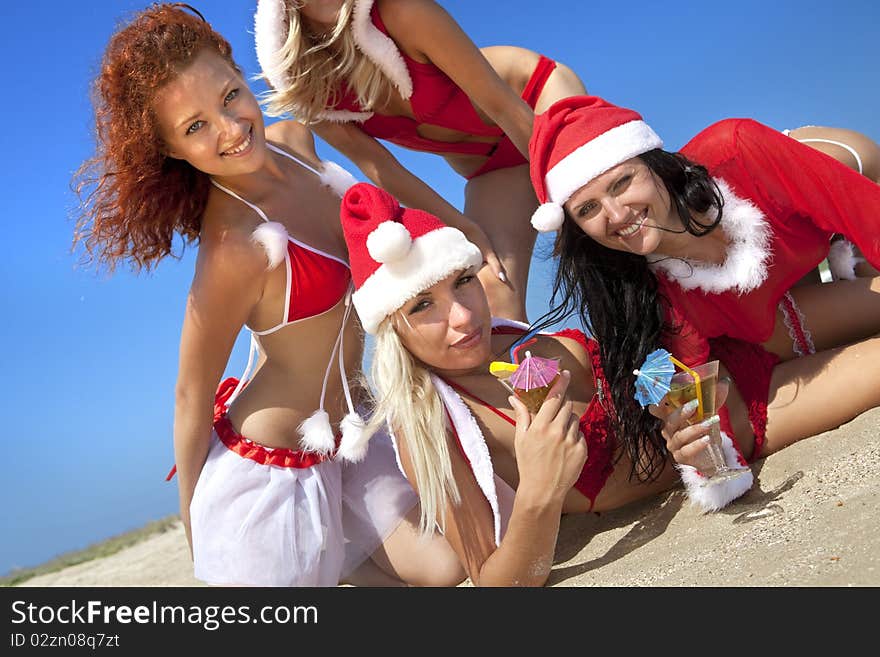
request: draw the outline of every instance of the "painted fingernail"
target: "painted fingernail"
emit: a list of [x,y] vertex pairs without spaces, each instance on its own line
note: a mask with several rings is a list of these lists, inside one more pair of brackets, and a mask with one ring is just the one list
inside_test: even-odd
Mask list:
[[699,404],[699,400],[691,400],[682,407],[682,413],[689,414],[693,412],[698,408]]
[[720,417],[717,415],[715,415],[701,422],[701,426],[705,428],[710,428],[714,425],[720,423]]
[[508,282],[507,276],[506,275],[504,271],[498,273],[498,278],[503,282]]

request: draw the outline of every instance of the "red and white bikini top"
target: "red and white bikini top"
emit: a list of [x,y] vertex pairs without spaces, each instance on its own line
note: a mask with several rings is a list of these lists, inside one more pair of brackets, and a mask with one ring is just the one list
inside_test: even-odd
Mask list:
[[[264,222],[254,231],[253,238],[265,248],[268,257],[270,269],[285,261],[287,272],[287,286],[284,312],[281,322],[271,328],[259,331],[251,330],[251,346],[247,365],[235,389],[226,401],[226,407],[232,403],[247,383],[257,354],[261,349],[258,337],[268,335],[291,325],[328,312],[344,301],[346,307],[336,340],[330,354],[323,379],[319,407],[300,427],[303,445],[308,452],[329,453],[336,449],[336,440],[324,407],[328,382],[334,359],[337,358],[340,377],[348,408],[348,414],[342,424],[342,439],[337,452],[343,459],[356,460],[363,457],[368,437],[361,432],[347,430],[345,426],[362,427],[363,421],[355,409],[344,365],[344,333],[352,308],[350,300],[352,289],[350,270],[346,262],[291,237],[281,223],[270,220],[260,208],[212,179],[212,183],[219,189],[244,203],[258,214]],[[322,160],[322,170],[317,170],[286,151],[267,143],[269,149],[295,162],[316,175],[322,184],[328,186],[340,196],[357,181],[351,174],[332,162]]]
[[[289,235],[283,225],[278,222],[272,222],[260,208],[212,179],[212,183],[218,188],[244,203],[256,212],[265,223],[254,232],[254,239],[264,246],[270,259],[270,266],[274,265],[273,259],[273,241],[277,242],[281,236],[286,236],[286,249],[283,253],[287,272],[287,291],[283,316],[281,322],[271,328],[259,331],[250,329],[255,335],[265,335],[273,333],[291,324],[320,315],[334,308],[343,298],[350,285],[351,277],[348,264],[339,258],[309,245]],[[294,161],[321,178],[322,173],[285,151],[271,144],[266,144],[271,150]]]
[[405,116],[390,116],[366,111],[358,104],[356,95],[347,88],[342,89],[337,103],[323,112],[320,117],[332,121],[355,121],[369,135],[418,151],[478,155],[488,155],[494,148],[495,142],[464,141],[452,142],[435,140],[421,136],[416,129],[421,124],[430,124],[477,136],[500,137],[504,134],[501,128],[483,122],[467,95],[458,85],[433,63],[414,60],[399,49],[389,35],[376,5],[370,0],[357,2],[352,21],[352,34],[359,48],[369,58],[392,80],[404,99],[410,102],[415,119]]

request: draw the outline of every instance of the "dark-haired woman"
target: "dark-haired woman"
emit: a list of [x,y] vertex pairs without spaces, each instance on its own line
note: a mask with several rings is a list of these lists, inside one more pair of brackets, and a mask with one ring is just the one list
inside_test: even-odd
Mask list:
[[560,101],[537,119],[530,147],[532,182],[542,203],[531,220],[538,230],[560,230],[555,249],[559,261],[554,290],[563,297],[557,312],[576,311],[589,324],[602,349],[602,361],[626,438],[654,432],[656,421],[633,402],[633,371],[651,350],[664,345],[688,365],[719,358],[735,383],[722,414],[722,426],[748,460],[765,456],[801,439],[833,428],[880,403],[880,278],[859,278],[792,289],[793,284],[828,255],[830,235],[838,232],[854,243],[875,268],[880,264],[880,186],[825,155],[754,121],[737,118],[716,123],[696,136],[677,154],[661,151],[662,142],[637,113],[586,95]]
[[[110,38],[96,84],[97,155],[81,171],[78,184],[85,200],[77,235],[95,260],[110,267],[122,262],[149,269],[170,253],[175,234],[200,246],[183,322],[174,421],[174,440],[181,514],[194,559],[195,576],[209,584],[265,586],[336,586],[343,577],[354,583],[457,583],[464,575],[442,538],[417,542],[413,524],[401,521],[407,513],[418,514],[412,489],[395,469],[388,436],[375,435],[367,448],[357,412],[358,394],[349,390],[348,379],[357,377],[362,350],[361,330],[349,310],[350,272],[338,217],[340,193],[354,180],[336,165],[318,159],[310,131],[289,121],[265,128],[260,108],[234,61],[228,42],[203,19],[175,5],[165,3],[142,11]],[[237,335],[246,325],[261,361],[252,377],[219,382]]]

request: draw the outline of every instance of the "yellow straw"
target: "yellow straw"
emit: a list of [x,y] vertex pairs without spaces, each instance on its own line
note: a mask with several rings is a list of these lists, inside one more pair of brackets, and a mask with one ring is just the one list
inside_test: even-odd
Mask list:
[[703,405],[701,387],[701,382],[699,374],[675,358],[670,355],[670,360],[678,367],[692,376],[694,380],[695,384],[698,403],[698,408],[696,421],[698,422],[703,419]]

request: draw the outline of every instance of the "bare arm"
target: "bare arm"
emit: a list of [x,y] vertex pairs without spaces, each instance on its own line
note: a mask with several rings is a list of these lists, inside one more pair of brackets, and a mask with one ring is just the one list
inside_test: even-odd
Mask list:
[[[562,399],[571,376],[566,374],[557,383],[533,421],[519,400],[512,400],[517,418],[516,454],[520,470],[520,480],[506,532],[496,550],[492,512],[469,467],[455,445],[451,445],[452,470],[462,499],[459,505],[446,501],[445,538],[456,552],[474,584],[480,586],[540,586],[544,584],[552,566],[563,502],[586,460],[586,444],[580,437],[577,419],[571,412],[571,402]],[[405,450],[401,444],[401,462],[411,482],[415,483]]]
[[213,249],[200,248],[195,277],[188,297],[181,336],[178,375],[175,393],[174,446],[177,469],[181,516],[191,550],[192,541],[189,509],[196,483],[207,456],[213,421],[213,407],[215,392],[237,336],[261,294],[265,277],[266,257],[259,248],[244,237],[222,237],[222,243]]
[[411,51],[418,52],[449,76],[459,88],[499,126],[524,156],[528,159],[528,143],[532,132],[534,112],[495,71],[477,47],[451,16],[433,0],[383,0],[382,5],[382,17],[391,37]]
[[479,247],[488,265],[497,275],[504,270],[483,230],[474,222],[461,213],[434,190],[402,165],[387,148],[355,125],[348,123],[321,122],[312,126],[313,131],[330,145],[350,159],[374,184],[386,190],[406,206],[425,210],[440,218],[443,222],[460,230],[475,244]]

